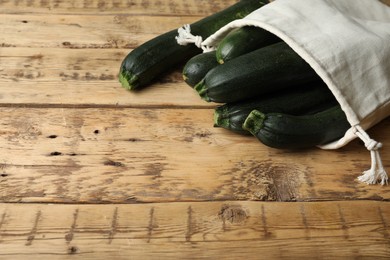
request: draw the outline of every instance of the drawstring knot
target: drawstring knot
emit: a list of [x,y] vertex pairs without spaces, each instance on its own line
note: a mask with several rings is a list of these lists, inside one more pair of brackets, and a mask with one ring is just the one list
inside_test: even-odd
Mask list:
[[379,149],[382,148],[382,143],[376,141],[370,138],[369,136],[363,129],[359,124],[353,128],[354,130],[354,134],[360,138],[364,143],[366,148],[370,151],[371,155],[371,168],[368,170],[363,172],[363,175],[359,176],[358,179],[360,181],[369,184],[375,184],[379,182],[383,185],[388,184],[388,176],[385,170],[380,156]]
[[216,49],[213,47],[203,45],[203,38],[200,36],[191,34],[191,28],[189,24],[187,24],[182,27],[178,29],[178,36],[174,37],[179,45],[185,45],[193,43],[194,44],[199,48],[201,48],[204,52],[208,52]]
[[382,143],[380,143],[372,139],[370,139],[367,143],[366,145],[365,143],[366,148],[370,151],[374,150],[378,150],[378,149],[382,148]]

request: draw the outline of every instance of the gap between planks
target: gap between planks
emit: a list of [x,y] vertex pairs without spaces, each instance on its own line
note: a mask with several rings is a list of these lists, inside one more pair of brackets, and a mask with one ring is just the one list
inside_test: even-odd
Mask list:
[[[92,12],[88,13],[81,13],[78,15],[87,17],[88,16],[97,16],[101,17],[108,16],[119,16],[140,17],[156,17],[173,18],[177,18],[178,16],[177,14],[171,13],[173,14],[165,13],[127,13],[114,13],[116,12],[109,13],[111,12],[99,13]],[[22,11],[18,12],[12,11],[10,11],[5,14],[10,15],[23,15],[38,16],[42,16],[50,14],[53,15],[53,13],[37,12],[24,12]],[[204,15],[196,14],[180,14],[180,17],[187,18],[196,18],[196,20],[200,20],[200,19],[204,18]],[[75,14],[76,13],[62,12],[56,12],[55,15],[62,16],[74,16]]]
[[216,108],[216,106],[223,104],[220,104],[199,106],[195,105],[176,105],[172,104],[172,105],[166,104],[168,105],[160,104],[162,105],[154,104],[146,105],[138,104],[131,105],[129,104],[125,105],[113,104],[58,104],[28,103],[0,103],[0,108],[26,108],[45,109],[49,108],[50,109],[56,109],[60,108],[71,109],[189,109],[187,110],[201,109],[208,110]]

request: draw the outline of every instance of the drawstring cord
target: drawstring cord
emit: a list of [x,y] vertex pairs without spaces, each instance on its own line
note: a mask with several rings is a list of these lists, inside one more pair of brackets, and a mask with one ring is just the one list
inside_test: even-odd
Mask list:
[[189,24],[187,24],[182,27],[178,29],[178,36],[174,37],[179,45],[187,45],[192,43],[203,50],[203,52],[209,52],[215,50],[215,48],[213,47],[203,45],[203,40],[201,36],[196,36],[192,34],[191,33],[191,29]]
[[367,184],[375,184],[379,182],[382,185],[388,184],[388,176],[385,170],[380,156],[379,149],[382,148],[382,143],[376,141],[370,138],[370,137],[363,129],[360,125],[358,125],[353,127],[354,133],[357,136],[363,141],[367,149],[371,154],[371,168],[363,172],[363,175],[359,176],[358,179],[360,181]]

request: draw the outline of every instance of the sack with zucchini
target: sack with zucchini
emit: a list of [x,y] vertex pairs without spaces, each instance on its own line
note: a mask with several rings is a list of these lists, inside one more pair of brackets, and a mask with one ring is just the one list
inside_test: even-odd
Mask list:
[[[383,145],[372,139],[366,131],[390,115],[390,8],[378,0],[348,0],[338,1],[316,0],[277,0],[260,8],[243,18],[230,22],[197,46],[205,50],[216,50],[220,64],[210,69],[194,88],[204,100],[230,104],[243,102],[266,95],[281,93],[306,86],[321,79],[333,95],[338,104],[313,114],[292,114],[287,111],[260,111],[255,109],[248,114],[242,126],[268,145],[277,148],[294,148],[315,145],[323,149],[339,149],[356,138],[360,138],[371,153],[371,168],[357,179],[368,184],[387,183],[388,177],[383,165],[379,150]],[[263,46],[253,47],[246,39],[243,29],[248,27],[259,28],[276,36],[274,41],[267,41]],[[234,37],[238,30],[244,37]],[[232,56],[227,55],[231,48]],[[256,30],[252,29],[250,33],[254,34]]]

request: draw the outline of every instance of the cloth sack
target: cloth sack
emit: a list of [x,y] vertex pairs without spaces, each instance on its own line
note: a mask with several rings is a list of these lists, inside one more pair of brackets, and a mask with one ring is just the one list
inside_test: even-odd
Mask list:
[[382,144],[370,138],[365,131],[390,115],[390,7],[377,0],[277,0],[258,9],[242,19],[235,20],[223,27],[204,41],[200,38],[191,34],[189,25],[179,29],[179,36],[176,38],[179,44],[195,43],[206,52],[215,49],[218,44],[232,29],[247,26],[258,26],[276,35],[284,41],[311,66],[327,85],[341,106],[346,115],[351,127],[342,138],[334,142],[321,146],[322,149],[338,149],[356,138],[363,140],[367,148],[371,153],[371,169],[367,170],[357,179],[368,184],[387,183],[388,177],[383,165],[379,152]]

